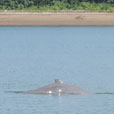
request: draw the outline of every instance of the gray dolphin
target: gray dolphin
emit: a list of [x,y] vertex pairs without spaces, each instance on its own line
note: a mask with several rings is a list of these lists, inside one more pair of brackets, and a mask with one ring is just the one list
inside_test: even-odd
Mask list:
[[58,95],[63,94],[90,94],[92,93],[88,91],[78,87],[70,85],[67,84],[62,82],[61,80],[57,79],[55,79],[55,83],[47,85],[38,89],[27,91],[23,93],[30,94],[50,94],[54,95],[55,94],[60,94]]

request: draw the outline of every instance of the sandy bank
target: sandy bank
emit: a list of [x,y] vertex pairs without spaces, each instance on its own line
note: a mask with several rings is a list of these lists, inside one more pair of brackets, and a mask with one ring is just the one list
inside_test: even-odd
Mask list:
[[76,26],[74,25],[81,26],[93,26],[91,25],[100,26],[110,26],[114,25],[114,13],[95,13],[87,12],[89,13],[77,12],[55,12],[57,13],[51,12],[36,13],[24,12],[0,12],[0,25],[3,26],[9,26],[11,25],[16,26],[20,25],[19,26],[23,25],[26,26],[35,26],[33,25],[40,26]]

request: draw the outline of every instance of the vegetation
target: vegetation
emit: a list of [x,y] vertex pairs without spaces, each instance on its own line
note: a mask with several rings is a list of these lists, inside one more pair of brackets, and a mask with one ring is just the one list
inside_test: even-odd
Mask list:
[[53,11],[68,10],[78,10],[95,11],[102,11],[113,12],[114,10],[114,0],[0,0],[0,9],[3,10],[16,10],[33,11],[51,11],[55,10]]

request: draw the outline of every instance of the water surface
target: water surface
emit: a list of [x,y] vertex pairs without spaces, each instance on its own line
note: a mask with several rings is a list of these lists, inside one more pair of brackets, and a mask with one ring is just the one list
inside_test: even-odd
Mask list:
[[0,114],[114,114],[114,94],[98,94],[79,96],[81,95],[66,95],[58,96],[36,95],[18,94],[5,91],[23,91],[38,88],[42,86],[53,82],[56,77],[62,80],[67,83],[78,86],[94,93],[105,93],[107,92],[114,93],[114,27],[0,27]]

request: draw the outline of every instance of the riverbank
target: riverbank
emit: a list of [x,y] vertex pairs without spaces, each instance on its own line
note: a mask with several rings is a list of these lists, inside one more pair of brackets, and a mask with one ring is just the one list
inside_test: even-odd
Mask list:
[[44,12],[40,13],[34,12],[0,12],[0,26],[113,26],[114,24],[114,13],[105,13],[83,12]]

